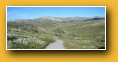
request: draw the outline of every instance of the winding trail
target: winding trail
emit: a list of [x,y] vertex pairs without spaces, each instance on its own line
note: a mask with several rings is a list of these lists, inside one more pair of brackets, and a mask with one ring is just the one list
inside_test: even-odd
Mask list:
[[57,38],[55,38],[56,42],[50,44],[44,49],[65,49],[64,44],[63,46],[63,41]]

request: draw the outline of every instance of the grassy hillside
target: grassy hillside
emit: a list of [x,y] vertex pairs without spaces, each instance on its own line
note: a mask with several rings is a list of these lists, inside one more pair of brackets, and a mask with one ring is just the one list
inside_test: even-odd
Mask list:
[[25,22],[20,22],[8,21],[7,26],[7,48],[14,49],[40,49],[44,48],[49,44],[55,41],[52,36],[48,34],[48,33],[38,26],[36,26],[32,24]]
[[80,49],[92,49],[105,48],[105,22],[103,21],[93,20],[95,21],[84,21],[74,22],[69,24],[59,28],[65,31],[65,32],[66,33],[61,36],[60,35],[60,39],[64,40],[65,41],[64,44],[66,48],[73,49],[73,48]]
[[[76,19],[72,18],[60,18],[52,20],[52,17],[51,19],[43,18],[34,19],[28,20],[24,20],[16,21],[18,20],[12,21],[7,21],[7,48],[10,49],[43,49],[48,45],[53,42],[55,42],[54,36],[55,37],[57,37],[65,42],[64,43],[65,48],[70,49],[104,49],[105,47],[105,22],[102,18],[102,20],[94,20],[90,19],[87,21],[88,20],[84,20],[88,18],[81,19],[76,17]],[[60,21],[60,20],[64,20],[65,21]]]

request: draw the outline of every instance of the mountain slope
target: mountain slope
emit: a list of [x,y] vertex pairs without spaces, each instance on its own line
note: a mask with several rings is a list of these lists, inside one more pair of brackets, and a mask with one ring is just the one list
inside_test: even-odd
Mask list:
[[48,45],[53,42],[55,42],[55,41],[54,37],[58,37],[60,39],[64,41],[64,45],[66,49],[92,49],[105,48],[105,18],[103,17],[95,17],[91,18],[85,17],[64,17],[66,18],[59,17],[55,17],[45,16],[47,17],[43,17],[32,19],[17,19],[13,21],[7,21],[7,44],[8,44],[7,48],[12,49],[30,49],[43,49]]

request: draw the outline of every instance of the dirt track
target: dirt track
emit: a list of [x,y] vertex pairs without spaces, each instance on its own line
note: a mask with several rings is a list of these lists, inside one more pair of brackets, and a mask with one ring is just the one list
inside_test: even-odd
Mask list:
[[65,49],[63,43],[63,41],[59,39],[56,38],[56,40],[55,38],[56,42],[50,44],[45,48],[48,49]]

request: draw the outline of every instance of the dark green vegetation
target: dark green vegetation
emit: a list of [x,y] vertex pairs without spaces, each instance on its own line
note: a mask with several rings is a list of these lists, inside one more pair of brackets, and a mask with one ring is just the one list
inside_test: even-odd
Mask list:
[[43,49],[48,45],[53,42],[55,42],[55,41],[54,37],[57,37],[65,42],[64,43],[65,48],[70,49],[104,49],[105,47],[105,22],[104,18],[93,18],[77,17],[64,18],[54,17],[40,17],[42,18],[32,19],[17,20],[13,21],[7,21],[7,48],[10,49]]

